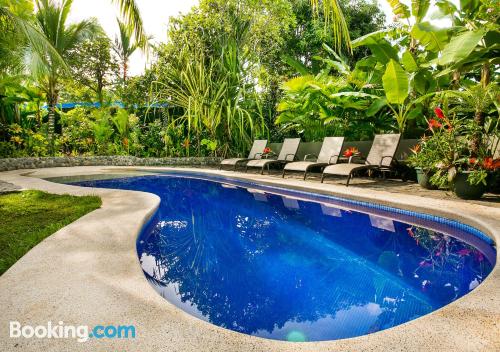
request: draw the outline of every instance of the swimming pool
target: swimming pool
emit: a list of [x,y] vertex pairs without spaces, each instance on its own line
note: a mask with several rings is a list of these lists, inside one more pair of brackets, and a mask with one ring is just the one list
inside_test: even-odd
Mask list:
[[491,241],[477,230],[449,220],[308,193],[274,188],[228,179],[195,176],[189,177],[174,174],[81,182],[77,185],[145,191],[159,195],[162,201],[157,213],[143,230],[137,241],[139,259],[146,277],[156,290],[171,303],[199,318],[225,328],[260,337],[293,341],[322,341],[358,336],[390,328],[434,311],[468,293],[480,284],[493,268],[496,252]]

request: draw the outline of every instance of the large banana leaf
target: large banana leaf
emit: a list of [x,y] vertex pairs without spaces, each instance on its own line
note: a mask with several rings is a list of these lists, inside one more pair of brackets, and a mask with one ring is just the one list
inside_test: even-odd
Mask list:
[[385,91],[386,97],[388,102],[392,104],[404,104],[405,101],[409,94],[409,80],[407,72],[395,61],[391,60],[388,64],[385,73],[382,78],[383,83],[383,87]]
[[402,63],[406,70],[410,72],[415,72],[418,70],[418,66],[415,60],[415,59],[410,51],[405,51],[402,57]]
[[422,21],[422,20],[425,16],[426,15],[430,5],[430,0],[412,0],[411,2],[412,14],[414,16],[417,23]]
[[443,66],[455,63],[465,59],[472,53],[477,46],[479,42],[483,37],[485,33],[483,30],[479,30],[475,31],[467,31],[456,36],[451,39],[451,40],[444,48],[441,56],[437,61],[438,64]]
[[382,39],[387,35],[390,30],[384,29],[382,30],[381,30],[369,33],[352,41],[352,47],[355,48],[357,47],[375,43],[378,41],[376,40]]
[[383,107],[387,106],[387,101],[385,98],[382,98],[375,100],[365,112],[368,117],[371,117],[378,113]]
[[379,40],[372,39],[373,43],[365,45],[369,47],[374,57],[380,62],[384,64],[388,63],[391,60],[399,61],[397,49],[393,46],[385,39],[377,39]]
[[445,46],[448,42],[449,36],[449,30],[445,28],[441,28],[434,26],[427,22],[423,22],[421,23],[416,23],[412,28],[410,33],[412,37],[419,41],[420,44],[426,48],[426,50],[438,52],[443,50]]
[[406,5],[398,0],[387,0],[387,1],[390,5],[392,9],[394,14],[399,16],[402,18],[406,18],[410,17],[410,11],[407,5]]

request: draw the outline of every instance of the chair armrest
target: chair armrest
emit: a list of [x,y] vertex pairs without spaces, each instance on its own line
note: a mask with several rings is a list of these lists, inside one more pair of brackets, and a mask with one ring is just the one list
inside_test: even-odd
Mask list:
[[335,163],[339,163],[338,162],[340,155],[332,155],[329,159],[329,164],[333,164],[332,161],[333,158],[336,158]]
[[256,153],[255,155],[254,153],[253,159],[262,159],[263,155],[263,153]]
[[290,155],[292,158],[290,161],[291,161],[295,160],[295,156],[297,155],[294,154],[286,154],[285,159],[283,160],[288,161],[289,161],[289,157]]
[[366,159],[360,156],[352,155],[354,156],[349,157],[349,159],[348,163],[358,163],[364,161],[366,161]]
[[307,154],[306,156],[305,154],[304,161],[307,161],[308,158],[312,156],[316,159],[314,160],[317,160],[318,156],[314,154]]

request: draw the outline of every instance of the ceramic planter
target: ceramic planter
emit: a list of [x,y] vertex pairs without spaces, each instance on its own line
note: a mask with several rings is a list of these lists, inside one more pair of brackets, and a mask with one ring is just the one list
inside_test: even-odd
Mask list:
[[486,191],[487,186],[481,183],[477,185],[472,185],[467,181],[468,175],[469,177],[469,172],[462,172],[457,174],[453,183],[453,191],[459,198],[469,200],[480,199]]
[[415,168],[416,172],[417,178],[418,183],[422,188],[430,190],[435,190],[439,188],[430,183],[430,178],[431,178],[433,174],[429,172],[425,172],[422,168]]

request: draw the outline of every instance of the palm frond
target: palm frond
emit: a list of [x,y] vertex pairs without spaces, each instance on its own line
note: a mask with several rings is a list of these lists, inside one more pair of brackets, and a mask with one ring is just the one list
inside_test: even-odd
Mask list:
[[118,4],[122,16],[125,20],[125,24],[132,29],[136,39],[136,41],[144,51],[147,47],[148,40],[144,28],[142,19],[139,8],[135,0],[113,0],[113,2]]
[[333,30],[334,38],[334,45],[335,49],[339,51],[343,48],[347,49],[348,52],[352,52],[351,42],[350,37],[348,26],[341,8],[340,4],[338,0],[310,0],[313,11],[316,15],[319,15],[320,8],[320,4],[322,4],[324,14],[325,18],[325,25],[331,25]]

